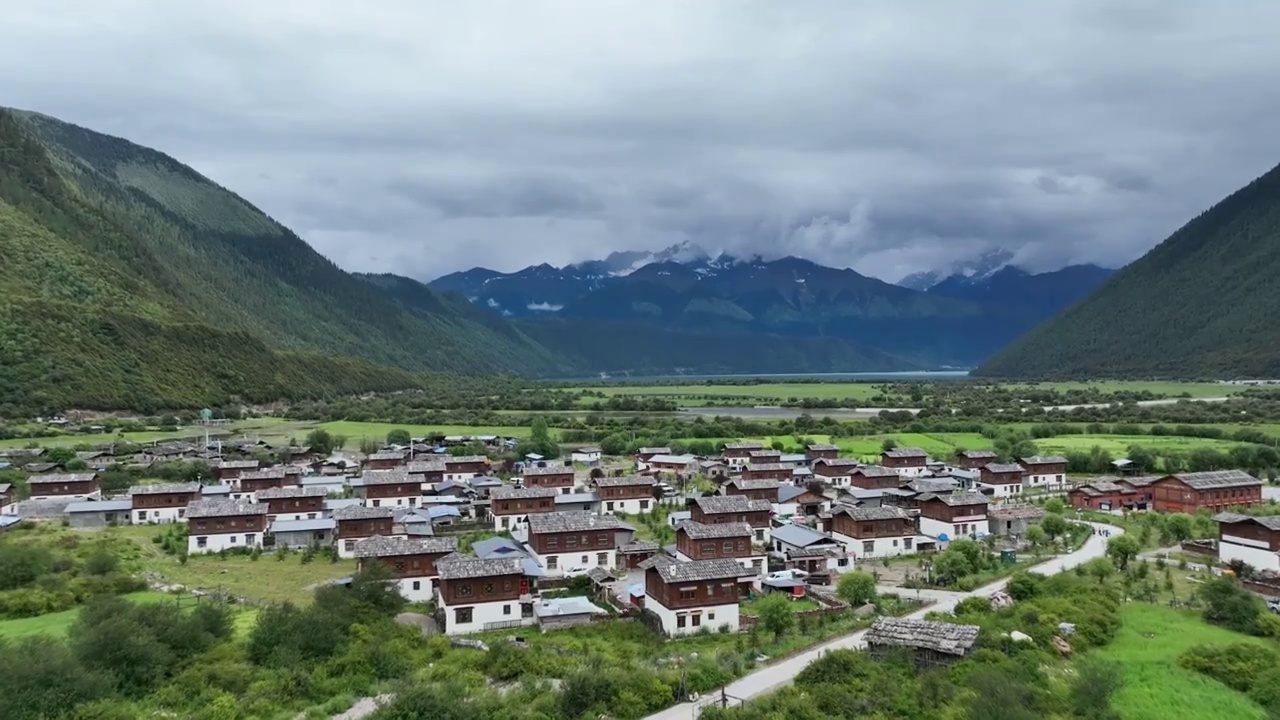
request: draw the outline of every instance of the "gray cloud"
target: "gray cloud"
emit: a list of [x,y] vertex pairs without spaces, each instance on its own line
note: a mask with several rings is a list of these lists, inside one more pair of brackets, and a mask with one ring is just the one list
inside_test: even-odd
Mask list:
[[1280,110],[1280,47],[1267,29],[1280,26],[1280,6],[1260,1],[1054,0],[1032,3],[959,1],[928,3],[740,0],[577,1],[436,3],[384,0],[368,9],[335,0],[274,3],[55,0],[9,8],[0,29],[0,102],[41,111],[164,150],[253,201],[344,267],[430,277],[479,264],[507,271],[538,262],[568,263],[623,249],[655,249],[684,240],[735,253],[794,254],[892,279],[915,270],[936,268],[998,244],[1031,269],[1048,269],[1072,262],[1120,264],[1136,257],[1213,202],[1280,161],[1280,141],[1269,125]]

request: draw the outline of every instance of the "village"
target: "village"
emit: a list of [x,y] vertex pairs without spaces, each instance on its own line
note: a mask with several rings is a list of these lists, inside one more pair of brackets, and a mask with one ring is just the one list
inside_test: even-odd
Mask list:
[[[809,444],[803,454],[785,454],[756,442],[727,442],[716,457],[679,456],[666,447],[642,447],[633,457],[606,457],[597,447],[577,447],[560,462],[531,454],[511,464],[493,459],[509,441],[495,436],[453,436],[435,444],[418,439],[364,455],[336,453],[322,457],[304,447],[285,447],[274,464],[259,460],[274,449],[259,440],[205,447],[180,442],[151,448],[148,456],[208,460],[209,477],[199,482],[139,484],[120,495],[104,494],[95,468],[70,473],[27,456],[29,495],[19,501],[8,486],[0,486],[0,529],[23,522],[59,522],[81,531],[124,525],[185,524],[186,555],[200,555],[326,548],[364,568],[376,562],[389,572],[406,600],[430,606],[437,631],[452,636],[532,626],[546,630],[590,622],[614,613],[634,616],[665,637],[744,629],[743,603],[772,592],[827,608],[840,602],[833,592],[840,576],[857,569],[872,572],[881,586],[946,587],[963,579],[934,571],[932,559],[960,539],[980,540],[1011,565],[1034,550],[1046,498],[1055,497],[1079,513],[1213,513],[1220,530],[1209,546],[1221,563],[1244,562],[1263,575],[1280,573],[1280,523],[1232,511],[1262,502],[1262,481],[1238,470],[1152,476],[1120,475],[1071,482],[1062,457],[1038,456],[1002,463],[992,451],[966,451],[944,461],[914,447],[885,447],[876,465],[843,456],[835,445]],[[595,589],[589,596],[562,597],[558,590],[578,577]],[[79,459],[103,467],[111,458],[86,452]],[[490,448],[487,454],[455,455],[448,451],[461,448]],[[464,553],[458,539],[471,538]]]

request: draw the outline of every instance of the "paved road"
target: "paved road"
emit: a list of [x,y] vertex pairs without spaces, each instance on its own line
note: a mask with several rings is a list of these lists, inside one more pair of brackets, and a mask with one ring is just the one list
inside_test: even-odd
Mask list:
[[[859,649],[865,646],[862,641],[865,629],[835,639],[785,660],[759,669],[730,684],[725,691],[730,698],[737,700],[749,700],[775,691],[791,683],[803,668],[829,651],[839,649]],[[1068,555],[1055,558],[1032,567],[1030,571],[1045,575],[1053,575],[1104,555],[1106,538],[1100,535],[1092,535],[1080,549]],[[912,618],[923,618],[926,613],[937,611],[949,611],[963,599],[976,596],[986,596],[1004,587],[1008,580],[1001,580],[968,593],[953,593],[942,591],[921,591],[938,600],[935,604],[906,616]],[[697,717],[700,706],[719,701],[717,696],[705,697],[696,703],[683,703],[647,717],[646,720],[691,720]],[[1122,528],[1096,523],[1088,523],[1095,527],[1110,530],[1113,536],[1123,533]]]

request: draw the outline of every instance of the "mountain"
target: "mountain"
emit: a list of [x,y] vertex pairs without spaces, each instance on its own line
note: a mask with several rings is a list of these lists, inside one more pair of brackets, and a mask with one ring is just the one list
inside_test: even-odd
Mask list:
[[1280,286],[1275,280],[1280,274],[1280,170],[1278,166],[1197,216],[1141,258],[1115,273],[1096,291],[1060,315],[1034,329],[980,366],[978,374],[994,377],[1069,377],[1280,378]]
[[897,284],[910,289],[925,291],[950,278],[963,278],[979,282],[986,279],[1008,265],[1013,257],[1013,253],[1003,248],[995,248],[985,252],[977,257],[957,262],[944,269],[923,271],[910,274],[900,280]]
[[1115,271],[1094,265],[1087,264],[1069,266],[1050,272],[1031,274],[1013,266],[1007,266],[983,278],[954,275],[928,289],[929,294],[977,302],[990,306],[1006,308],[1026,314],[1032,318],[1033,323],[1053,316],[1099,287]]
[[68,407],[135,408],[191,407],[239,398],[253,401],[411,387],[417,371],[555,373],[571,367],[563,358],[463,301],[425,288],[414,289],[412,306],[366,280],[344,272],[291,232],[239,197],[163,153],[35,113],[0,109],[0,338],[0,417]]

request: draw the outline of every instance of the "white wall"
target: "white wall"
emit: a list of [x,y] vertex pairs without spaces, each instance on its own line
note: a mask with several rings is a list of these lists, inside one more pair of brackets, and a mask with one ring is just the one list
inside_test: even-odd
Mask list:
[[[263,532],[254,533],[236,533],[214,534],[200,536],[196,535],[188,536],[188,555],[216,553],[224,549],[230,549],[248,547],[262,547]],[[206,538],[206,545],[202,549],[199,545],[200,538]],[[253,540],[246,540],[251,535]]]
[[[989,533],[988,519],[984,516],[974,519],[959,519],[953,523],[948,523],[935,519],[919,516],[919,526],[921,534],[935,537],[945,533],[949,539],[957,539],[963,537],[967,537],[971,534],[982,535]],[[967,529],[962,526],[968,525]]]
[[[528,522],[528,514],[514,514],[510,515],[492,515],[494,530],[499,532],[504,531],[508,531],[523,530],[527,528]],[[503,525],[504,519],[507,524]]]
[[466,481],[478,476],[478,473],[468,472],[459,472],[451,473],[447,472],[442,476],[445,481],[453,480],[454,481]]
[[814,479],[825,482],[836,488],[847,488],[851,486],[851,475],[829,476],[814,473]]
[[600,514],[607,515],[612,515],[616,513],[631,514],[647,513],[654,508],[656,500],[651,497],[643,499],[647,504],[647,508],[641,508],[642,499],[634,499],[612,500],[602,499],[600,502]]
[[1019,495],[1023,492],[1023,485],[1019,484],[989,484],[978,482],[976,484],[978,488],[988,488],[993,490],[992,496],[996,497],[1007,497]]
[[101,499],[101,491],[95,491],[88,494],[62,495],[31,495],[28,499],[32,501],[48,501],[53,500],[80,501],[89,499],[93,499],[97,500]]
[[315,511],[297,512],[292,511],[283,513],[268,515],[268,521],[293,521],[300,520],[319,519],[323,517],[323,511]]
[[[665,607],[651,595],[645,597],[645,608],[651,610],[661,619],[663,631],[669,635],[689,635],[699,632],[703,627],[713,632],[725,625],[734,633],[739,629],[739,605],[735,603],[674,611]],[[696,610],[701,616],[700,626],[694,626],[690,617],[686,617],[685,627],[681,628],[677,626],[677,615],[692,616]]]
[[1240,560],[1259,570],[1268,570],[1280,572],[1280,555],[1266,548],[1265,543],[1245,538],[1223,535],[1218,547],[1220,560],[1225,563],[1234,560]]
[[410,602],[424,602],[431,601],[434,596],[433,580],[435,576],[427,577],[417,577],[403,578],[398,581],[399,593]]
[[388,498],[364,499],[363,504],[366,507],[417,507],[423,497],[420,495],[393,497]]
[[[562,576],[568,569],[579,566],[590,568],[599,566],[610,569],[617,565],[617,554],[615,548],[603,549],[591,548],[540,555],[532,551],[532,557],[546,570],[546,575],[551,577]],[[601,565],[597,562],[599,553],[604,553],[606,557],[606,564]],[[552,558],[556,567],[550,567]]]
[[153,523],[164,524],[176,522],[185,522],[185,507],[174,507],[130,510],[133,524],[146,524]]
[[1052,484],[1060,484],[1065,482],[1065,475],[1056,474],[1028,474],[1026,482],[1027,486],[1035,487]]
[[[870,538],[866,542],[872,542],[872,551],[867,553],[864,549],[864,540],[834,532],[830,535],[845,545],[846,551],[852,556],[858,558],[873,558],[890,557],[917,552],[914,545],[915,534],[893,537]],[[910,549],[906,546],[908,540],[912,541]]]
[[[449,606],[442,602],[439,606],[445,614],[445,635],[459,635],[483,632],[486,624],[516,621],[521,621],[521,625],[533,625],[536,621],[535,617],[521,619],[521,606],[518,600]],[[465,624],[455,623],[455,608],[468,607],[472,608],[472,621]]]

